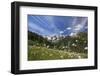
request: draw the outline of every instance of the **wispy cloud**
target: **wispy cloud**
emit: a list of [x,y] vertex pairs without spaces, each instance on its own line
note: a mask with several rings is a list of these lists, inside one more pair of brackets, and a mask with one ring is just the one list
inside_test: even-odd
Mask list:
[[77,31],[78,31],[83,28],[83,25],[79,24],[77,25],[76,25],[74,30]]
[[[78,19],[76,20],[76,22],[74,22],[74,25],[72,30],[72,32],[71,32],[72,34],[71,35],[73,34],[74,35],[76,33],[76,34],[86,28],[85,27],[87,27],[87,26],[85,26],[86,22],[89,20],[87,18],[82,18],[80,19],[80,22],[77,21]],[[73,33],[74,33],[74,34]]]
[[[42,35],[51,34],[51,32],[50,31],[43,28],[39,26],[38,25],[31,22],[29,22],[28,29],[29,27],[29,31],[31,31],[37,33],[41,35],[42,33]],[[45,32],[45,33],[44,34],[44,32]]]
[[55,35],[60,35],[61,34],[66,35],[70,35],[70,36],[74,35],[79,32],[83,29],[87,29],[87,24],[86,26],[87,18],[88,17],[71,17],[67,16],[69,17],[65,16],[45,16],[39,15],[41,16],[36,15],[38,16],[34,15],[36,16],[32,15],[29,15],[28,18],[28,25],[29,29],[27,30],[34,32],[35,32],[42,35],[52,35],[50,36]]

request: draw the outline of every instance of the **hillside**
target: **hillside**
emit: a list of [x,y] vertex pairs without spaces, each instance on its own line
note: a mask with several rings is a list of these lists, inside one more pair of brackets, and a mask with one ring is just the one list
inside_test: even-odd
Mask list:
[[[28,31],[28,60],[46,60],[59,59],[69,59],[73,58],[71,59],[76,58],[74,59],[83,58],[87,58],[88,56],[87,57],[88,53],[88,51],[87,42],[88,44],[87,39],[87,34],[85,32],[81,32],[76,35],[78,36],[68,36],[59,38],[59,40],[52,41],[52,37],[51,40],[49,40],[46,38],[42,37],[42,36],[32,32]],[[55,35],[54,37],[56,37]],[[62,58],[61,57],[62,55]]]

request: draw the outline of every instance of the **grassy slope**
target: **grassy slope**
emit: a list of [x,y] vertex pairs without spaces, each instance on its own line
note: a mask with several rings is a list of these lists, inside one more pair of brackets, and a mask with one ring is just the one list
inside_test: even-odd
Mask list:
[[83,58],[87,58],[87,54],[82,53],[68,52],[54,49],[49,49],[44,47],[30,46],[28,48],[28,60],[49,60],[62,59],[74,59]]

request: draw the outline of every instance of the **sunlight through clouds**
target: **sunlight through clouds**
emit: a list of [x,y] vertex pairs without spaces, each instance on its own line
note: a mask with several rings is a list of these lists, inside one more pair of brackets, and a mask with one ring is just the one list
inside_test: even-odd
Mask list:
[[29,29],[28,30],[44,36],[47,35],[53,36],[54,35],[67,35],[72,36],[78,33],[79,32],[84,31],[88,31],[85,29],[89,29],[86,27],[88,27],[87,24],[88,18],[86,17],[82,17],[68,16],[51,16],[45,15],[47,16],[43,15],[29,15],[28,18],[28,25]]

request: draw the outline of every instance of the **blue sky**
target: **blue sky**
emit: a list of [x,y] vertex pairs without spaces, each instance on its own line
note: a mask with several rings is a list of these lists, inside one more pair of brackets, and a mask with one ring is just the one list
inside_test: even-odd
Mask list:
[[73,35],[78,33],[79,32],[87,32],[88,28],[88,18],[87,17],[83,17],[71,16],[57,16],[43,15],[28,15],[28,31],[34,32],[40,35],[45,36],[49,36],[60,35],[73,36]]

